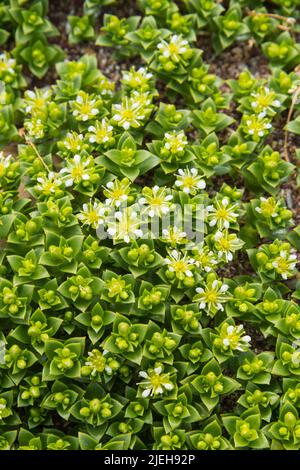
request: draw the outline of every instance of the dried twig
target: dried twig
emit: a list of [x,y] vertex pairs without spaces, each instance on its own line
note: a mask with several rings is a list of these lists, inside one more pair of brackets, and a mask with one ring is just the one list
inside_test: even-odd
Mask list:
[[258,12],[251,10],[252,11],[248,11],[247,14],[249,16],[265,16],[280,20],[291,24],[292,26],[295,22],[295,19],[291,17],[286,17],[281,15],[269,13],[268,12],[262,13],[264,12]]
[[251,10],[246,12],[248,16],[266,16],[272,18],[277,19],[288,24],[290,26],[278,25],[277,24],[278,29],[285,31],[292,31],[296,20],[294,18],[290,17],[286,17],[278,14],[258,12]]
[[[298,97],[300,93],[300,86],[298,86],[295,91],[292,98],[291,106],[290,106],[285,127],[287,127],[289,123],[291,120],[293,114],[294,108],[296,104]],[[284,143],[284,156],[287,162],[288,161],[289,162],[290,161],[289,157],[288,146],[288,134],[289,132],[286,128],[285,132]]]
[[52,171],[50,169],[40,154],[37,148],[33,142],[29,139],[25,132],[24,128],[20,128],[22,129],[19,129],[19,135],[25,139],[26,143],[32,147],[35,153],[43,165],[47,170],[48,172]]

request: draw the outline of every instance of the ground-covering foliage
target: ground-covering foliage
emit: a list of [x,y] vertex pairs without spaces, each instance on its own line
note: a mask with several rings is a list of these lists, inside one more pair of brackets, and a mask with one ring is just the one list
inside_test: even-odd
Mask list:
[[[300,449],[300,287],[298,283],[297,259],[300,242],[299,212],[291,200],[297,201],[297,137],[300,133],[300,75],[299,0],[228,0],[141,0],[130,3],[130,15],[122,2],[110,0],[84,0],[63,25],[54,24],[47,0],[3,0],[0,4],[0,237],[0,449],[65,450],[130,449],[154,449],[159,450]],[[243,42],[256,48],[267,63],[267,74],[245,68],[227,81],[210,70],[225,50]],[[112,80],[97,63],[106,49],[122,67],[121,80]],[[80,57],[68,57],[68,48],[88,43],[89,50]],[[66,30],[67,46],[60,40],[62,27]],[[181,228],[188,220],[193,236]],[[210,59],[204,60],[205,48],[210,49]]]

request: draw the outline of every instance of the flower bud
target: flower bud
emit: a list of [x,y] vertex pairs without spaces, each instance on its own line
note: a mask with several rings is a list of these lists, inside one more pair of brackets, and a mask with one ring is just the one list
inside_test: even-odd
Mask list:
[[41,393],[39,387],[32,386],[34,387],[30,387],[30,393],[33,398],[37,398],[40,397]]
[[288,362],[291,360],[292,356],[290,352],[288,351],[284,351],[282,355],[282,357],[283,361]]
[[56,403],[62,403],[64,398],[64,394],[62,392],[58,392],[54,394],[53,399]]
[[176,341],[174,339],[170,338],[165,338],[164,345],[165,348],[169,350],[174,349],[174,348],[176,345]]
[[128,432],[128,425],[125,423],[123,422],[119,424],[118,428],[120,432],[124,434]]
[[82,366],[81,369],[81,375],[82,377],[86,377],[89,376],[92,371],[92,368],[89,366]]
[[33,376],[31,379],[31,381],[32,385],[36,386],[40,384],[41,380],[40,381],[40,377],[36,376]]
[[256,255],[256,259],[258,264],[261,266],[265,264],[268,260],[268,258],[266,254],[261,252],[258,252]]
[[285,424],[288,428],[293,428],[295,425],[297,421],[297,419],[295,415],[291,412],[287,412],[284,416],[284,420],[283,420]]
[[127,300],[129,296],[129,295],[126,291],[122,291],[120,294],[120,298],[123,300]]
[[110,418],[112,414],[111,410],[108,408],[103,408],[100,413],[103,418]]
[[30,392],[27,390],[25,391],[23,391],[21,395],[21,399],[24,400],[28,400],[31,396]]
[[124,339],[120,337],[117,337],[115,343],[118,349],[123,350],[124,350],[128,349],[129,345],[127,341]]
[[89,407],[93,414],[94,413],[98,413],[100,411],[101,407],[101,402],[100,400],[95,398],[89,402]]
[[183,281],[184,286],[188,288],[193,287],[195,283],[195,279],[192,277],[185,277]]
[[205,377],[207,381],[210,385],[213,385],[215,382],[217,377],[216,377],[215,373],[211,371],[212,372],[207,373]]
[[161,347],[164,343],[164,339],[162,334],[158,332],[154,333],[151,339],[151,342],[156,346]]
[[70,358],[65,358],[61,360],[61,363],[64,369],[68,369],[68,370],[72,368],[74,365],[74,363],[72,359]]
[[18,359],[16,364],[18,369],[22,369],[21,370],[25,369],[27,365],[25,359],[21,358],[22,359]]
[[129,333],[130,329],[130,325],[128,323],[124,322],[120,322],[118,325],[118,330],[119,334],[123,335],[127,335]]
[[11,359],[16,359],[21,353],[22,352],[21,348],[17,345],[13,345],[9,350],[9,355],[13,358]]
[[63,251],[63,255],[67,257],[71,257],[73,254],[73,249],[70,247],[65,247]]
[[79,412],[82,416],[87,418],[88,417],[89,417],[91,412],[89,408],[88,407],[85,407],[81,408]]
[[26,224],[26,229],[28,233],[28,234],[32,235],[36,233],[37,229],[37,225],[33,220],[29,220]]
[[219,382],[215,384],[213,388],[216,393],[222,393],[224,388],[222,384]]
[[207,447],[207,443],[206,445],[205,441],[201,440],[199,441],[198,441],[196,446],[198,450],[205,450]]
[[283,426],[281,427],[280,427],[278,431],[280,436],[284,437],[285,436],[288,434],[288,430],[287,427]]
[[94,326],[101,326],[103,323],[102,317],[99,315],[95,315],[93,316],[92,316],[91,320],[91,324]]

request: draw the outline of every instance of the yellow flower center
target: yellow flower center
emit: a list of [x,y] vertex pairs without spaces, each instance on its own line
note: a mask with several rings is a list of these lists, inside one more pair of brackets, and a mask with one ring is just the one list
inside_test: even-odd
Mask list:
[[120,188],[117,188],[112,191],[111,196],[114,199],[118,199],[122,196],[124,195],[124,191]]
[[271,95],[267,95],[265,96],[261,96],[257,97],[257,101],[259,106],[264,107],[268,107],[271,103],[273,99],[273,96]]
[[178,272],[185,272],[188,268],[187,263],[182,260],[178,260],[180,261],[174,261],[172,265],[175,271]]
[[282,258],[278,258],[276,261],[278,265],[277,270],[280,272],[285,272],[289,270],[289,265],[288,261]]
[[46,101],[45,99],[40,97],[41,98],[35,98],[34,100],[34,104],[35,108],[42,109],[45,105]]
[[200,255],[198,258],[199,261],[204,265],[208,264],[209,262],[209,257],[206,255]]
[[119,233],[122,234],[128,234],[130,230],[131,224],[129,219],[127,218],[123,218],[119,223]]
[[215,303],[217,300],[217,292],[213,291],[210,291],[205,294],[205,296],[207,301],[211,303]]
[[91,111],[91,105],[88,103],[83,103],[85,104],[81,104],[80,109],[81,107],[81,112],[82,114],[86,114],[88,115]]
[[77,146],[77,142],[73,141],[74,142],[70,142],[69,145],[71,150],[73,151],[77,150],[78,144]]
[[271,202],[266,201],[261,204],[261,208],[265,215],[267,215],[271,216],[273,213],[275,209],[275,205]]
[[110,285],[108,286],[110,291],[111,292],[115,294],[120,294],[125,286],[125,282],[123,280],[113,279],[108,283]]
[[257,132],[261,130],[262,130],[263,127],[262,126],[260,122],[254,121],[253,121],[250,126],[251,129]]
[[82,166],[77,166],[74,168],[72,168],[71,174],[74,179],[81,178],[84,173],[84,167]]
[[8,64],[4,63],[5,62],[0,62],[0,72],[3,72],[7,70],[8,68]]
[[107,131],[104,129],[100,129],[99,131],[98,129],[96,135],[98,140],[103,140],[103,138],[107,135]]
[[3,177],[5,172],[5,167],[4,163],[0,163],[0,177]]
[[88,219],[91,224],[98,222],[99,217],[96,211],[90,211],[88,215]]
[[195,182],[193,176],[187,176],[183,178],[183,185],[186,187],[190,187],[194,186]]
[[160,375],[156,374],[151,376],[151,383],[154,388],[161,386],[162,383]]
[[178,45],[174,43],[170,43],[168,47],[170,54],[178,55],[177,54],[179,53],[179,49]]
[[123,113],[123,118],[127,120],[131,120],[134,119],[134,111],[130,110],[124,110]]
[[218,241],[218,242],[222,249],[226,251],[230,249],[230,243],[227,239],[223,238],[219,240]]
[[170,146],[170,149],[171,153],[176,153],[184,147],[184,143],[177,137],[173,137],[171,141],[169,142]]
[[162,197],[158,196],[151,198],[151,205],[160,206],[164,203],[164,201]]
[[216,217],[220,219],[227,219],[229,215],[227,210],[225,208],[221,208],[216,211]]
[[229,342],[232,348],[236,348],[238,346],[239,340],[239,336],[235,333],[231,333],[233,334],[227,334],[226,338]]
[[99,372],[103,372],[103,371],[105,367],[106,361],[102,354],[98,351],[93,351],[93,355],[89,358],[89,360],[94,368]]
[[54,184],[52,182],[48,181],[44,183],[43,184],[43,191],[46,193],[50,193],[53,188],[54,188]]

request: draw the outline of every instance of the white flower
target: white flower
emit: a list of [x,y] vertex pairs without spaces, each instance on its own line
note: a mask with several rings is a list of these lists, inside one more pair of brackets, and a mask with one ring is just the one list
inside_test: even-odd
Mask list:
[[235,233],[229,233],[227,229],[222,231],[218,230],[214,236],[214,245],[218,255],[220,259],[224,258],[226,262],[233,261],[233,253],[238,250],[243,246],[244,242],[239,239]]
[[46,126],[45,125],[39,117],[35,116],[32,117],[32,118],[25,121],[24,124],[25,129],[28,131],[29,136],[34,138],[37,139],[41,139],[44,137],[45,133]]
[[[123,129],[127,130],[131,127],[136,128],[140,127],[148,112],[146,108],[147,104],[139,93],[135,96],[130,98],[128,97],[124,97],[121,104],[114,104],[112,107],[112,121],[116,123],[119,127],[123,127]],[[149,100],[147,96],[146,102]]]
[[268,199],[264,197],[260,197],[260,206],[255,207],[255,211],[260,214],[263,214],[264,217],[270,217],[274,218],[278,216],[278,211],[277,213],[279,203],[272,197],[268,198]]
[[0,151],[0,177],[4,176],[6,170],[9,166],[10,165],[12,156],[10,155],[5,156],[3,152],[4,151]]
[[258,140],[258,137],[262,137],[268,134],[268,131],[272,128],[272,124],[267,120],[265,112],[260,112],[260,113],[256,115],[254,114],[250,116],[247,116],[245,121],[247,126],[246,131],[249,135],[252,135],[254,139]]
[[66,167],[60,170],[60,174],[66,175],[67,179],[65,181],[65,186],[68,187],[72,186],[75,182],[76,185],[82,181],[86,181],[90,179],[90,176],[88,171],[88,167],[92,159],[88,158],[83,161],[80,155],[75,155],[71,161],[69,160]]
[[148,398],[146,397],[153,396],[162,395],[166,391],[168,392],[174,390],[174,384],[171,382],[169,373],[162,373],[162,367],[157,367],[152,370],[148,370],[148,372],[142,371],[138,372],[141,378],[146,379],[141,382],[137,383],[137,385],[141,385],[144,390],[143,390],[142,394],[143,398]]
[[107,97],[112,97],[114,93],[115,87],[115,82],[110,81],[108,78],[103,75],[104,76],[99,77],[99,85],[98,90],[100,94],[101,95]]
[[15,70],[17,63],[17,61],[13,58],[11,58],[9,53],[7,52],[5,52],[0,54],[0,71],[1,75],[8,72],[9,73],[12,75],[15,75]]
[[137,90],[138,89],[142,91],[146,91],[149,87],[149,81],[153,78],[153,74],[149,72],[146,68],[142,67],[140,67],[137,71],[133,68],[132,68],[128,71],[123,72],[123,76],[122,83],[133,89]]
[[143,236],[143,232],[140,228],[141,222],[139,218],[137,213],[131,207],[127,207],[122,211],[115,212],[114,217],[107,220],[107,231],[110,236],[115,240],[122,240],[128,243],[135,239]]
[[236,204],[230,204],[229,198],[225,197],[221,200],[215,198],[214,205],[207,206],[209,225],[211,227],[217,226],[221,231],[223,228],[228,229],[231,223],[235,223],[238,216],[236,210],[239,206]]
[[97,373],[101,373],[105,371],[108,375],[111,375],[112,369],[107,365],[105,356],[105,352],[104,350],[102,354],[98,349],[94,349],[90,352],[88,352],[89,359],[84,364],[92,369],[91,376],[93,376],[94,377]]
[[83,225],[89,225],[96,229],[98,228],[98,226],[103,224],[106,216],[108,212],[108,208],[98,201],[94,201],[87,204],[83,204],[82,210],[77,216],[80,221],[83,222]]
[[173,132],[169,132],[165,133],[164,140],[164,148],[168,150],[171,154],[176,154],[184,151],[185,148],[188,144],[187,138],[184,133],[183,131],[175,132],[177,131],[171,131]]
[[167,229],[166,228],[162,230],[162,235],[161,239],[166,243],[167,243],[173,247],[174,245],[174,247],[179,244],[183,244],[187,243],[187,234],[179,228],[176,226],[172,226]]
[[170,210],[170,202],[174,197],[166,192],[169,190],[165,187],[160,187],[155,185],[151,188],[144,188],[143,193],[144,196],[139,199],[138,202],[141,205],[146,205],[145,209],[148,215],[152,218],[155,216],[159,217],[168,214]]
[[203,189],[207,186],[205,182],[199,174],[198,176],[198,170],[194,168],[189,169],[188,168],[184,169],[179,169],[175,184],[180,189],[184,192],[188,194],[192,194],[192,195],[196,194],[199,189]]
[[94,119],[99,112],[98,106],[101,102],[97,101],[96,98],[91,97],[89,94],[83,91],[80,91],[77,96],[75,101],[71,102],[71,107],[73,111],[73,114],[77,119],[85,122],[91,119]]
[[101,122],[97,121],[91,126],[89,126],[88,130],[90,134],[89,137],[89,142],[92,143],[102,144],[106,143],[112,138],[113,134],[113,126],[109,124],[109,123],[104,117]]
[[[148,92],[144,92],[142,93],[136,90],[133,90],[131,94],[131,99],[141,107],[143,107],[145,111],[149,105],[150,107],[152,100],[152,95]],[[147,110],[147,114],[148,112],[150,110]]]
[[278,274],[280,274],[284,280],[285,280],[292,276],[297,263],[297,256],[294,250],[291,249],[290,251],[286,250],[281,250],[279,255],[272,263],[273,266]]
[[197,266],[198,267],[208,273],[212,271],[218,263],[218,261],[214,252],[207,247],[209,246],[203,246],[203,244],[199,247],[197,247],[194,254]]
[[276,95],[275,92],[270,90],[268,86],[263,86],[259,90],[252,93],[253,101],[251,101],[251,106],[255,112],[262,113],[266,113],[269,111],[273,111],[272,108],[279,108],[281,105],[281,101],[275,98]]
[[158,49],[161,55],[166,58],[170,58],[174,62],[178,63],[182,55],[189,49],[189,45],[187,40],[182,38],[180,35],[173,35],[169,40],[169,42],[162,40],[157,46]]
[[83,134],[79,134],[73,131],[72,132],[68,132],[65,137],[60,143],[65,149],[75,154],[79,152],[83,148],[84,144],[83,139]]
[[119,207],[127,201],[130,192],[131,184],[128,179],[124,178],[125,179],[121,180],[116,179],[107,183],[104,192],[104,196],[108,196],[105,200],[106,205]]
[[252,338],[248,335],[244,335],[245,331],[243,325],[234,326],[233,324],[228,326],[228,322],[222,325],[220,333],[220,337],[225,350],[231,349],[232,350],[237,350],[243,352],[247,351],[249,348],[249,344]]
[[46,87],[42,89],[35,89],[34,91],[30,90],[26,90],[24,94],[24,99],[25,109],[26,113],[32,113],[33,110],[39,113],[51,102],[52,92],[53,94],[51,87]]
[[175,273],[176,277],[180,279],[186,277],[193,277],[192,271],[196,265],[195,260],[192,258],[187,256],[187,253],[182,254],[176,250],[172,250],[168,257],[164,260],[167,267],[168,271]]
[[62,183],[62,181],[58,178],[58,174],[54,172],[50,171],[47,176],[41,176],[37,178],[37,182],[40,183],[36,185],[36,189],[46,195],[51,195],[55,194],[55,193]]
[[222,304],[227,302],[231,297],[226,293],[229,287],[227,284],[223,284],[219,279],[215,279],[211,282],[207,282],[205,288],[199,287],[196,288],[196,295],[193,300],[199,302],[199,308],[202,310],[207,310],[208,314],[213,315],[218,311],[223,311],[224,309]]

